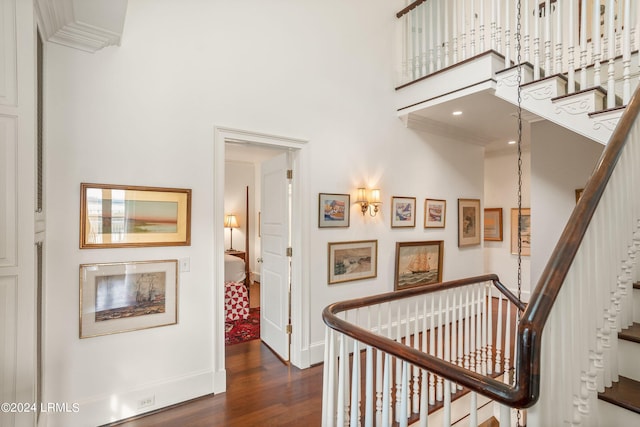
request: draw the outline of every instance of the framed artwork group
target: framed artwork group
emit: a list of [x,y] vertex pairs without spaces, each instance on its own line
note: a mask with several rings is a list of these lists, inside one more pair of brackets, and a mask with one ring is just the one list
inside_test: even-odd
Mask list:
[[[178,259],[81,264],[79,268],[79,338],[86,338],[176,324],[178,320]],[[191,236],[191,189],[81,183],[80,206],[80,249],[91,249],[136,248],[162,246],[189,246]]]

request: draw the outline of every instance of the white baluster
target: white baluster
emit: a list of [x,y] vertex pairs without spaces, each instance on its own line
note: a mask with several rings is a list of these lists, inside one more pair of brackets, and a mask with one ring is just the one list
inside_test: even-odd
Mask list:
[[353,342],[353,351],[351,379],[351,391],[350,414],[350,425],[355,427],[360,424],[360,379],[361,381],[360,372],[360,361],[359,342],[354,339]]
[[501,363],[502,341],[502,328],[503,318],[502,314],[503,298],[503,294],[499,291],[497,319],[496,324],[497,324],[496,339],[495,364],[494,372],[499,373],[502,369]]
[[323,373],[323,399],[322,408],[323,426],[329,427],[333,427],[335,418],[334,419],[335,409],[334,404],[336,396],[335,395],[335,380],[336,366],[334,330],[327,326],[325,332],[324,366]]
[[592,46],[593,50],[592,55],[592,60],[594,64],[594,86],[596,87],[601,85],[601,78],[600,74],[601,64],[600,65],[601,57],[600,14],[595,12],[600,10],[600,0],[593,0],[593,6],[592,35]]
[[444,66],[446,67],[450,65],[450,58],[449,54],[450,42],[451,35],[450,35],[448,26],[449,20],[448,6],[449,2],[445,0],[444,3],[444,47],[443,45],[444,53]]
[[511,352],[510,345],[511,347],[511,302],[507,301],[507,310],[506,317],[505,334],[504,357],[504,370],[503,381],[509,385],[510,356]]
[[471,339],[470,339],[473,328],[471,327],[470,308],[469,294],[469,290],[467,287],[466,291],[465,308],[464,333],[464,369],[472,369],[469,367],[473,364],[470,359],[471,349],[470,347]]
[[434,30],[435,26],[433,21],[438,18],[435,15],[434,6],[434,2],[428,2],[429,18],[428,29],[429,27],[429,73],[433,73],[436,69],[434,60],[435,56],[434,51],[435,47]]
[[471,0],[470,27],[470,48],[471,54],[470,52],[471,57],[476,56],[476,27],[475,8],[475,4],[476,0]]
[[344,403],[348,395],[347,389],[348,379],[348,371],[347,360],[348,354],[346,342],[347,337],[341,334],[339,338],[339,349],[338,378],[338,391],[336,412],[337,414],[336,426],[345,426],[345,416],[349,406]]
[[480,1],[479,14],[479,53],[481,53],[485,51],[485,29],[484,8],[483,3],[484,2]]
[[438,70],[442,69],[442,36],[441,21],[440,16],[441,17],[442,4],[440,1],[436,1],[434,5],[435,9],[436,23],[436,69]]
[[579,36],[580,50],[580,66],[581,70],[580,77],[580,89],[583,90],[587,88],[587,70],[586,72],[587,64],[587,25],[588,25],[586,16],[587,0],[581,0],[580,18],[580,32]]
[[540,79],[540,12],[539,1],[534,0],[535,4],[534,29],[534,76],[534,80]]
[[[523,32],[524,32],[522,40],[523,40],[524,52],[523,58],[525,62],[530,62],[530,49],[531,37],[529,29],[530,28],[529,24],[531,17],[529,6],[529,0],[524,0],[524,8],[521,13],[521,19],[523,23]],[[517,21],[517,6],[516,9],[516,23]]]
[[[451,363],[456,364],[457,352],[457,323],[456,314],[457,310],[456,303],[456,291],[455,289],[451,291],[452,295],[451,312],[451,348],[450,359]],[[455,384],[451,391],[454,393],[457,391]]]
[[[431,308],[430,312],[431,318],[429,334],[429,353],[431,356],[435,356],[435,294],[431,294]],[[435,383],[436,381],[434,373],[430,372],[429,375],[429,404],[434,405],[436,393],[435,392]]]
[[[437,337],[437,355],[438,359],[443,360],[443,321],[442,316],[443,312],[442,295],[441,291],[438,295],[438,314]],[[436,386],[436,401],[442,401],[443,393],[443,378],[440,376],[438,376]]]
[[[396,399],[395,404],[396,422],[400,422],[399,415],[402,410],[402,402],[399,396],[402,396],[403,391],[402,386],[402,364],[400,359],[394,357],[395,365],[396,369],[395,373]],[[401,337],[401,307],[399,303],[398,305],[396,322],[396,342],[400,344],[402,340]]]
[[631,13],[630,8],[630,0],[626,0],[624,3],[624,10],[623,41],[622,45],[623,51],[623,105],[627,105],[631,97],[630,78],[631,48],[630,25],[630,17]]
[[[399,426],[404,427],[408,427],[408,411],[407,404],[409,395],[408,384],[408,373],[409,367],[407,362],[402,361],[402,378],[401,376],[402,389],[401,387],[402,393],[398,397],[400,404],[399,422]],[[398,362],[400,361],[398,358]]]
[[510,11],[510,2],[506,0],[505,4],[505,8],[504,45],[505,67],[509,67],[511,64],[511,42]]
[[569,2],[569,28],[567,53],[568,57],[568,79],[567,92],[571,93],[575,92],[575,56],[574,35],[576,26],[575,25],[575,2],[571,1],[573,2]]
[[545,70],[545,78],[553,74],[551,56],[551,7],[550,0],[545,0],[545,15],[544,19],[545,27],[545,37],[544,41],[545,53],[545,60],[544,64]]
[[[418,366],[412,366],[413,374],[413,412],[415,413],[419,412],[419,406],[420,390],[419,381],[421,370]],[[416,299],[415,304],[414,329],[413,342],[413,346],[415,350],[420,351],[421,345],[420,341],[419,312],[418,299]]]
[[[442,427],[450,427],[451,425],[451,380],[444,380],[444,399],[443,412],[443,416]],[[454,386],[455,389],[455,383]]]
[[491,0],[491,19],[490,26],[491,48],[493,50],[498,51],[497,43],[497,39],[496,30],[497,32],[496,1],[498,0]]
[[[563,16],[562,12],[563,8],[561,6],[559,2],[556,2],[556,27],[555,42],[556,40],[555,49],[555,61],[556,59],[555,73],[562,73],[563,69],[563,59],[562,26],[562,20]],[[571,28],[571,32],[573,31],[573,27],[569,27]],[[552,9],[549,9],[550,14]]]
[[[380,349],[376,349],[376,373],[375,377],[376,379],[375,383],[376,387],[376,425],[381,425],[382,407],[382,395],[383,391],[381,378],[383,378],[382,367],[382,361],[383,353]],[[378,334],[383,336],[382,321],[382,305],[378,306],[377,318]]]
[[391,388],[390,371],[392,370],[391,361],[391,356],[385,353],[383,384],[382,419],[382,427],[389,427],[391,424]]
[[476,286],[476,299],[475,303],[477,307],[476,316],[476,372],[480,373],[484,372],[482,368],[482,354],[483,350],[482,339],[483,335],[482,331],[483,315],[482,311],[481,288],[478,286]]
[[616,95],[615,92],[615,63],[614,63],[616,54],[615,51],[615,26],[614,19],[615,13],[614,0],[608,0],[607,12],[606,21],[607,19],[608,39],[608,67],[607,90],[607,108],[614,108]]
[[467,28],[466,21],[467,17],[466,12],[466,0],[462,0],[460,5],[461,9],[460,17],[461,15],[461,55],[463,60],[467,59]]
[[487,374],[492,376],[493,370],[494,357],[493,346],[493,310],[492,287],[489,283],[487,291],[487,303],[488,329],[487,334],[487,353],[488,357],[487,364]]
[[471,392],[470,395],[469,424],[472,427],[477,427],[478,425],[477,401],[477,393],[475,392]]
[[[458,16],[459,18],[458,11],[458,0],[453,0],[452,5],[452,33],[453,37],[452,42],[452,50],[453,64],[458,64],[458,40],[459,36],[458,31]],[[465,16],[462,16],[463,21]]]
[[481,354],[481,371],[483,375],[487,375],[487,315],[486,290],[486,286],[482,286],[479,290],[479,292],[482,292],[481,297],[480,305],[479,306],[481,310],[481,319],[482,327],[481,346],[482,351]]

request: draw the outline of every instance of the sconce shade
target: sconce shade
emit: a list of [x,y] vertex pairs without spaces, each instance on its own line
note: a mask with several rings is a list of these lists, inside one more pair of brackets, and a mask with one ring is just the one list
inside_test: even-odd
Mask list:
[[366,192],[366,188],[358,188],[357,191],[356,199],[356,203],[361,203],[366,202],[368,201]]
[[225,216],[224,225],[225,228],[239,228],[239,225],[237,220],[236,215],[231,214]]
[[380,204],[380,190],[378,189],[372,189],[371,192],[371,197],[370,204]]

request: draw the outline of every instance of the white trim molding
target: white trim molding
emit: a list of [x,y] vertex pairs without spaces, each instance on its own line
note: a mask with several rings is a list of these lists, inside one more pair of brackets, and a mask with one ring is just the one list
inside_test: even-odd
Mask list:
[[36,0],[36,11],[39,21],[42,35],[45,40],[92,53],[105,47],[115,45],[120,46],[126,13],[128,0]]

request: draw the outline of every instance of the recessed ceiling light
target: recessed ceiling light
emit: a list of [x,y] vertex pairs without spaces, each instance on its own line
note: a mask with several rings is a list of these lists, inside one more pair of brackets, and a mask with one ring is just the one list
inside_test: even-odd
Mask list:
[[509,143],[507,144],[511,145],[516,144],[516,141],[514,140],[512,140],[507,142]]
[[454,111],[452,114],[455,116],[457,116],[462,115],[462,111]]

